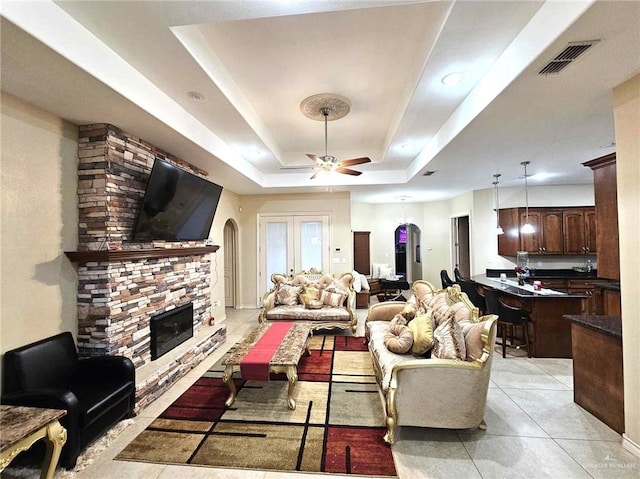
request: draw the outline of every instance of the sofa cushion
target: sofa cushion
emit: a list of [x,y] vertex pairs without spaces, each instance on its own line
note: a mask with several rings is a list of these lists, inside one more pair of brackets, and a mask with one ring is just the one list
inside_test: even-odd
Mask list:
[[439,309],[442,305],[448,305],[447,300],[447,291],[443,291],[426,300],[426,308],[435,310]]
[[449,306],[449,310],[453,313],[455,321],[457,321],[461,326],[474,324],[472,321],[472,313],[464,303],[460,302],[457,302]]
[[423,355],[433,347],[433,335],[434,327],[433,329],[432,311],[430,310],[423,314],[415,317],[412,321],[407,324],[412,333],[414,340],[411,352],[417,355]]
[[407,320],[405,318],[402,314],[397,314],[389,323],[389,328],[393,327],[397,325],[405,325],[407,324]]
[[276,291],[276,304],[281,305],[296,305],[298,302],[298,297],[302,289],[300,286],[295,286],[284,283],[280,283]]
[[438,324],[434,332],[434,343],[432,353],[434,357],[442,359],[453,359],[466,360],[466,349],[464,336],[460,325],[455,321],[453,312],[447,309],[447,312],[442,320]]
[[405,325],[398,323],[390,324],[384,337],[383,344],[392,352],[402,354],[407,353],[411,348],[413,344],[413,335],[410,329]]
[[312,285],[306,285],[300,294],[299,298],[302,304],[307,305],[312,302],[320,301],[320,292],[317,288]]
[[323,304],[333,307],[339,307],[343,305],[346,295],[339,292],[331,292],[324,289],[321,293],[320,299]]
[[474,361],[480,359],[483,353],[483,344],[481,336],[484,329],[485,324],[483,321],[476,323],[467,322],[461,325],[462,332],[464,336],[466,352],[466,361]]
[[417,310],[415,303],[416,302],[406,302],[404,307],[401,313],[400,313],[406,320],[408,322],[415,318]]
[[326,305],[319,309],[307,309],[302,304],[293,306],[287,305],[280,305],[265,312],[265,319],[270,320],[280,320],[293,321],[297,320],[312,321],[338,321],[351,322],[351,314],[344,308],[333,308]]
[[384,345],[384,336],[388,329],[389,321],[372,321],[367,324],[369,339],[368,347],[379,369],[380,377],[377,376],[380,386],[385,394],[388,389],[390,383],[392,370],[395,365],[415,359],[412,355],[394,353],[388,350]]

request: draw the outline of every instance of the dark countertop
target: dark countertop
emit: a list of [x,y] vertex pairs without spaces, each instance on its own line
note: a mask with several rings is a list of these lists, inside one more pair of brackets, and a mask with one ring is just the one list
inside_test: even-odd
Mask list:
[[622,331],[621,318],[618,316],[594,315],[564,315],[563,317],[575,323],[622,340]]
[[[530,271],[530,278],[541,279],[594,279],[592,280],[600,279],[597,275],[597,270],[595,269],[590,273],[578,271],[571,269],[552,269],[532,268]],[[515,277],[516,275],[514,269],[487,269],[485,274],[489,277],[499,277],[500,273],[506,273],[508,277]]]
[[594,286],[602,289],[606,289],[610,290],[619,291],[621,290],[620,286],[620,282],[614,281],[603,281],[601,282],[593,282]]
[[473,277],[470,279],[477,283],[494,289],[501,292],[523,299],[559,299],[573,298],[582,299],[588,297],[583,294],[566,293],[557,291],[553,294],[545,294],[545,290],[548,291],[545,287],[541,292],[533,291],[512,285],[516,281],[512,278],[509,278],[506,283],[501,282],[498,278],[485,275],[478,275]]

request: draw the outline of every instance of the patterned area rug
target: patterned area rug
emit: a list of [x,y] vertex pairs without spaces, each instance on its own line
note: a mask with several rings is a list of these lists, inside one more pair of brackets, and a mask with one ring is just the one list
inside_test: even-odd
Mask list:
[[299,378],[294,394],[297,404],[296,410],[287,409],[287,376],[272,374],[269,382],[245,381],[234,374],[238,395],[232,407],[226,408],[224,404],[229,392],[222,380],[224,356],[171,405],[119,454],[115,459],[151,462],[265,470],[315,472],[391,477],[397,476],[390,448],[382,441],[385,432],[382,408],[376,386],[370,358],[364,339],[339,335],[318,335],[311,340],[311,356],[303,356],[298,367]]

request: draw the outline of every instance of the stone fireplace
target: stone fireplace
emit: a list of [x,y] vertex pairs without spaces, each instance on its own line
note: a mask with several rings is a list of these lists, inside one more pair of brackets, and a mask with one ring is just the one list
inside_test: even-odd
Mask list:
[[[148,178],[155,159],[160,158],[205,178],[206,173],[111,125],[99,124],[79,127],[78,197],[79,219],[79,237],[78,252],[67,252],[67,256],[78,265],[78,349],[82,356],[114,354],[128,356],[136,367],[136,409],[139,410],[165,391],[226,339],[226,326],[210,327],[211,307],[210,290],[211,256],[218,248],[201,242],[171,242],[157,241],[143,244],[129,242]],[[191,304],[193,336],[152,362],[151,349],[151,320],[186,304]]]

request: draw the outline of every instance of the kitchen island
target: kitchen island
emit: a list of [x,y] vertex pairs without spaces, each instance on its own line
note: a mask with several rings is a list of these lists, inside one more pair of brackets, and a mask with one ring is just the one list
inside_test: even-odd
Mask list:
[[531,343],[531,357],[556,358],[572,358],[571,321],[562,315],[580,315],[583,310],[583,301],[587,297],[583,294],[572,294],[544,288],[539,291],[534,290],[533,286],[527,284],[520,286],[512,277],[503,282],[497,277],[492,277],[485,275],[478,275],[471,278],[480,289],[490,288],[496,291],[499,298],[506,304],[528,310],[531,319],[528,332]]

